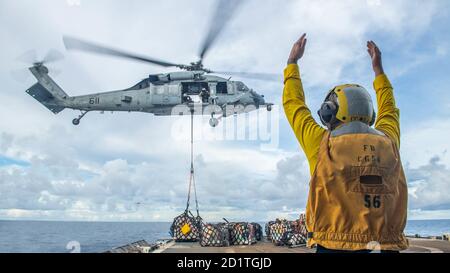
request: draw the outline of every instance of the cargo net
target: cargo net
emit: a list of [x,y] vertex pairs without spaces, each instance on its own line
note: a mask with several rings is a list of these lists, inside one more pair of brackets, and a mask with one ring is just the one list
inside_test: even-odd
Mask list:
[[253,224],[241,222],[242,223],[230,223],[230,244],[235,245],[250,245],[256,243],[256,238],[255,227]]
[[251,225],[253,225],[255,232],[255,238],[257,241],[261,241],[263,238],[263,230],[261,225],[257,223],[251,223]]
[[262,227],[257,223],[252,223],[240,222],[234,223],[226,222],[228,223],[210,224],[202,224],[200,240],[200,245],[206,247],[211,246],[220,247],[234,245],[250,245],[262,240],[263,236]]
[[221,223],[217,224],[212,224],[206,223],[208,224],[202,224],[201,228],[200,245],[204,247],[221,247],[230,245],[230,234],[228,224]]
[[178,242],[194,242],[199,241],[200,237],[200,228],[202,220],[199,216],[195,217],[191,212],[187,210],[182,214],[176,217],[173,222],[170,229],[170,233],[174,240]]
[[306,244],[307,236],[306,222],[305,215],[301,214],[298,220],[292,221],[282,220],[278,219],[275,221],[268,222],[265,227],[268,240],[272,241],[275,245],[282,246],[284,245],[292,247],[300,246]]
[[272,228],[270,227],[276,223],[276,221],[270,221],[265,224],[265,232],[267,240],[272,241],[272,237],[270,229]]
[[301,214],[299,217],[299,219],[295,221],[293,221],[293,230],[294,232],[302,235],[306,238],[308,232],[306,226],[306,216],[305,214]]

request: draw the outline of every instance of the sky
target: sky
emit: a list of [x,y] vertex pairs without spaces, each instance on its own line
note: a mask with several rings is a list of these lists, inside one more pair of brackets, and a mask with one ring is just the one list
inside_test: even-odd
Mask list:
[[[2,85],[0,92],[0,219],[26,220],[103,221],[170,221],[185,209],[189,170],[188,119],[181,117],[158,117],[143,113],[88,113],[77,128],[70,123],[79,112],[66,109],[56,116],[24,92],[36,82],[19,57],[30,50],[36,50],[39,56],[44,56],[49,49],[56,49],[65,55],[64,60],[49,65],[51,77],[70,95],[81,95],[130,87],[150,74],[174,70],[102,56],[66,51],[62,42],[62,35],[70,35],[173,62],[186,63],[197,60],[199,48],[206,33],[217,1],[210,0],[145,0],[140,1],[96,0],[30,0],[14,1],[0,0],[0,81]],[[294,0],[249,0],[243,3],[206,57],[204,64],[213,70],[279,73],[281,78],[291,46],[304,31],[309,39],[304,58],[299,63],[308,104],[314,114],[328,90],[338,84],[357,83],[366,87],[374,98],[371,64],[365,48],[367,39],[376,41],[383,52],[385,70],[394,87],[397,104],[401,112],[401,156],[409,184],[408,219],[450,219],[450,98],[449,94],[450,2],[443,0],[395,0],[391,1],[377,0],[312,1]],[[202,217],[208,221],[217,221],[224,217],[232,221],[247,220],[264,221],[282,217],[293,219],[305,209],[310,177],[308,163],[280,107],[276,107],[269,117],[263,110],[247,115],[227,119],[216,129],[209,128],[208,118],[196,117],[195,159],[197,191]],[[280,105],[283,83],[240,79],[275,105]],[[270,124],[270,131],[253,126],[243,138],[238,133],[220,137],[226,124],[247,124]],[[248,137],[257,131],[256,138]]]

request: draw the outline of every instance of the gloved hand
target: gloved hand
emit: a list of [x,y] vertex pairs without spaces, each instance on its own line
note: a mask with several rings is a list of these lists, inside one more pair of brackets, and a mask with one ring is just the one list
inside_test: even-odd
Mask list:
[[297,40],[292,49],[288,60],[288,64],[296,64],[300,58],[301,59],[303,57],[305,50],[307,41],[306,37],[306,33],[305,33]]
[[383,74],[384,74],[384,72],[382,64],[382,54],[380,50],[376,44],[372,41],[368,41],[367,44],[368,52],[372,60],[372,66],[376,76]]

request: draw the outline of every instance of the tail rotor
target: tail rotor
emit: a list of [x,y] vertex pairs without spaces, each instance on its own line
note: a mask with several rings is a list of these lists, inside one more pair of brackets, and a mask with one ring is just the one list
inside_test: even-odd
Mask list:
[[[51,49],[46,53],[44,57],[39,58],[36,50],[31,50],[27,51],[15,59],[19,62],[27,64],[27,65],[31,65],[35,67],[40,67],[48,70],[45,65],[49,63],[54,63],[64,58],[64,55],[59,51],[55,49]],[[23,83],[29,79],[31,75],[28,70],[29,69],[22,68],[16,69],[10,72],[12,78],[19,82]],[[54,76],[60,75],[61,70],[52,68],[51,71]]]

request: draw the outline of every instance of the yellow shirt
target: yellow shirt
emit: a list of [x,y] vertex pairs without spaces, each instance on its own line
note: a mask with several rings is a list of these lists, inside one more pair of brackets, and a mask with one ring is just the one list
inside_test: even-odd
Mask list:
[[[306,105],[303,87],[300,77],[299,67],[295,64],[289,64],[284,72],[284,79],[283,106],[288,120],[309,162],[311,176],[313,173],[317,164],[319,148],[322,139],[326,129],[320,126],[313,118],[310,111]],[[376,77],[373,84],[376,93],[378,108],[378,116],[375,124],[375,128],[383,132],[395,142],[398,148],[400,147],[400,137],[399,110],[396,106],[391,83],[385,74]]]

